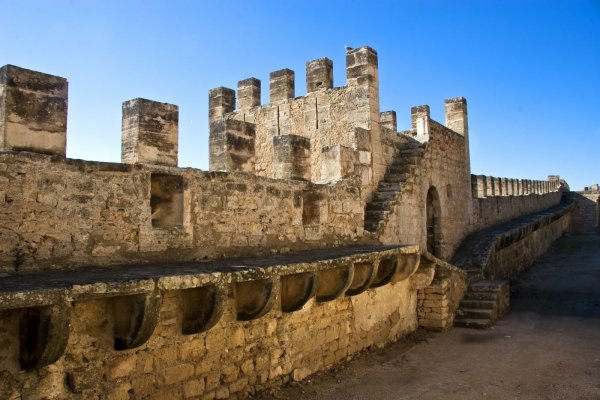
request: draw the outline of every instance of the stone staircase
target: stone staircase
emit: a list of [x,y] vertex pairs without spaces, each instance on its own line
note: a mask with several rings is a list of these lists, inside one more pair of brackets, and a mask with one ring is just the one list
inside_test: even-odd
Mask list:
[[371,232],[377,232],[381,223],[390,212],[406,180],[414,174],[414,170],[425,151],[425,144],[412,140],[399,144],[400,148],[379,184],[377,189],[373,194],[372,200],[366,204],[365,213],[364,230]]
[[454,321],[454,325],[463,327],[484,329],[490,327],[495,321],[503,316],[508,311],[510,300],[509,282],[506,280],[481,280],[470,284],[466,293],[457,311]]

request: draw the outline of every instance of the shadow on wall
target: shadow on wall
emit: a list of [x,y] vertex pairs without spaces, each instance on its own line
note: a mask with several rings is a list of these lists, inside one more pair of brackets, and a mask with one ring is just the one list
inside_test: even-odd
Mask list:
[[575,198],[575,206],[573,213],[571,227],[571,232],[574,234],[585,234],[596,233],[600,234],[600,193],[596,192],[588,193],[583,193],[571,192]]

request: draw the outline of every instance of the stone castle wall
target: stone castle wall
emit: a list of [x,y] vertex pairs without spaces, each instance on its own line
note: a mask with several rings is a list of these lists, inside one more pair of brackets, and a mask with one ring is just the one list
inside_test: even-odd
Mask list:
[[472,175],[473,218],[471,228],[474,232],[528,214],[543,210],[559,204],[561,200],[561,193],[551,181],[538,181],[503,178],[479,175]]
[[577,192],[575,195],[575,206],[572,217],[572,223],[570,229],[571,233],[580,234],[600,233],[600,193],[597,191],[587,191],[585,192]]
[[533,263],[541,255],[545,253],[552,244],[566,232],[568,231],[571,224],[571,217],[572,213],[569,212],[557,219],[546,225],[542,225],[539,229],[534,230],[527,235],[523,235],[522,239],[517,241],[506,247],[498,250],[493,253],[483,271],[486,276],[497,279],[506,278],[517,275],[522,272]]
[[432,120],[427,115],[429,127],[425,152],[419,161],[414,173],[405,184],[380,237],[383,243],[392,243],[396,241],[403,243],[418,243],[421,248],[426,248],[426,200],[428,192],[433,189],[439,202],[440,233],[438,238],[439,254],[435,255],[445,260],[451,256],[468,231],[470,202],[464,200],[471,195],[465,155],[465,137]]
[[263,255],[275,252],[362,243],[364,209],[360,199],[360,189],[346,181],[333,185],[315,185],[307,182],[274,180],[241,173],[202,172],[198,170],[169,167],[116,164],[69,160],[45,155],[5,152],[0,154],[0,179],[5,183],[0,190],[0,272],[40,270],[50,268],[83,268],[87,266],[176,260],[188,261],[245,255]]
[[[327,58],[307,62],[307,95],[295,98],[294,72],[286,69],[270,74],[270,104],[260,105],[261,82],[253,78],[240,81],[237,92],[223,87],[209,91],[210,172],[177,167],[179,110],[175,105],[137,98],[123,103],[122,164],[65,159],[67,81],[9,65],[0,70],[0,339],[0,398],[211,398],[242,397],[263,387],[302,378],[347,358],[366,347],[383,345],[421,326],[438,329],[449,327],[466,283],[466,274],[439,259],[449,259],[468,233],[559,203],[560,196],[549,183],[470,176],[467,111],[464,97],[445,101],[445,125],[431,119],[428,105],[411,109],[411,130],[397,132],[395,111],[379,112],[378,54],[368,46],[346,51],[347,86],[333,89],[333,65]],[[376,231],[365,231],[365,211],[381,194],[390,205]],[[565,228],[562,218],[533,238],[537,255]],[[501,254],[497,264],[528,249],[520,245]],[[324,258],[291,262],[301,249]],[[427,253],[429,229],[435,231],[435,255]],[[344,258],[335,252],[359,252],[370,246],[370,254]],[[263,259],[231,259],[240,256],[267,256]]]
[[[228,272],[174,276],[164,275],[156,280],[125,281],[118,283],[73,286],[58,313],[69,315],[65,324],[66,334],[58,335],[59,340],[65,340],[64,354],[54,363],[23,370],[23,343],[18,340],[27,321],[23,309],[0,310],[0,341],[4,344],[0,349],[0,398],[94,399],[165,398],[241,398],[262,388],[304,378],[314,372],[328,368],[362,350],[372,346],[382,346],[417,328],[416,304],[417,293],[431,282],[434,270],[420,272],[417,246],[412,246],[320,261],[307,262]],[[141,343],[123,348],[116,335],[123,327],[123,307],[136,306],[128,299],[138,290],[159,299],[156,308],[140,310],[143,329],[125,323],[126,338],[144,336]],[[3,296],[2,306],[12,303],[17,307],[23,300],[23,296]],[[204,290],[217,284],[219,294],[215,297],[203,297]],[[120,286],[126,286],[130,293],[124,296]],[[195,329],[197,320],[203,323],[204,329]],[[55,343],[56,336],[50,336],[49,343]]]

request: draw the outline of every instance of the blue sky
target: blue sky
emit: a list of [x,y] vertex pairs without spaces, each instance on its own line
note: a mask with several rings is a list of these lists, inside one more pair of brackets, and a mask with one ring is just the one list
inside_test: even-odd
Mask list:
[[305,94],[305,61],[326,56],[334,61],[334,85],[345,85],[344,46],[370,45],[378,51],[381,109],[397,111],[399,129],[408,129],[411,105],[430,104],[433,118],[443,123],[443,99],[462,95],[468,99],[472,173],[518,178],[545,179],[548,174],[561,174],[575,190],[600,181],[598,162],[600,143],[600,0],[592,1],[313,1],[52,1],[0,0],[0,65],[11,64],[65,77],[69,80],[68,157],[117,162],[120,158],[121,102],[139,96],[180,106],[180,165],[208,169],[207,91],[216,86],[236,87],[238,80],[253,76],[263,81],[263,103],[268,101],[268,72],[287,67],[296,71],[296,96]]

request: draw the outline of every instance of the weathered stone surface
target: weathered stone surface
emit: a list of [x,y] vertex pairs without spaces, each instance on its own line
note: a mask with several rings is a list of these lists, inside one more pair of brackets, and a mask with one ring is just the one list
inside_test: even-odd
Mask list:
[[274,178],[279,179],[304,180],[310,180],[311,172],[310,157],[311,149],[310,140],[302,136],[290,135],[273,136],[274,162],[273,160]]
[[238,82],[238,111],[240,111],[254,107],[259,106],[261,102],[261,80],[254,78],[248,78]]
[[294,71],[287,69],[283,69],[270,73],[270,102],[275,103],[283,101],[294,97],[295,89],[295,76]]
[[[177,168],[176,108],[142,99],[127,103],[124,128],[124,165],[64,159],[64,151],[48,156],[0,146],[0,344],[0,397],[73,398],[213,398],[244,397],[255,390],[303,378],[369,347],[383,345],[421,326],[433,329],[450,328],[469,279],[515,272],[514,260],[526,265],[568,228],[572,208],[560,206],[559,178],[546,182],[470,175],[466,99],[446,99],[446,127],[432,119],[428,105],[411,109],[411,129],[397,132],[395,111],[379,112],[378,54],[368,46],[346,50],[347,86],[333,88],[332,62],[324,58],[307,63],[307,96],[295,98],[293,70],[280,70],[270,75],[270,104],[260,105],[260,83],[255,77],[238,82],[237,111],[235,91],[222,87],[209,91],[210,172]],[[485,229],[510,221],[512,228],[497,233],[487,245],[495,249],[479,271],[458,268],[445,262],[464,244],[472,256],[482,247],[464,240],[470,234],[487,238]],[[469,291],[464,308],[472,318],[495,317],[506,308],[487,292]],[[70,318],[36,318],[63,303],[73,309]],[[32,126],[47,126],[42,115],[32,114]],[[6,72],[0,86],[3,102],[8,94]],[[539,213],[534,219],[514,220],[527,213]],[[11,107],[0,107],[2,124]],[[21,345],[34,356],[21,358]],[[21,365],[35,371],[22,373]],[[38,100],[47,94],[45,85]]]
[[5,65],[0,70],[0,150],[20,150],[59,155],[64,157],[66,153],[66,141],[68,94],[68,84],[66,79],[59,77],[10,65]]
[[329,89],[333,88],[333,64],[331,60],[327,58],[321,58],[319,59],[313,60],[306,63],[306,90],[307,94],[323,89]]
[[138,98],[122,103],[122,138],[121,159],[123,163],[144,163],[177,166],[178,160],[178,127],[179,111],[176,105]]

